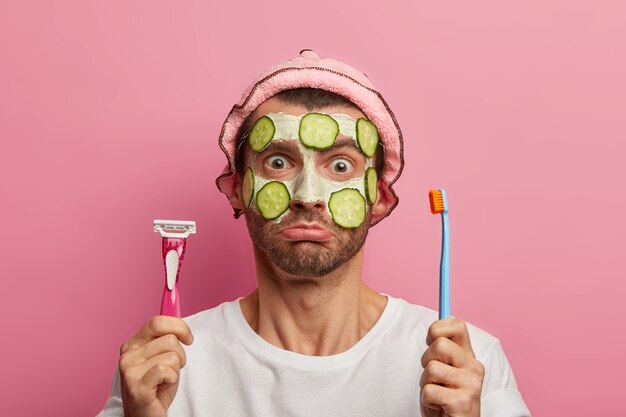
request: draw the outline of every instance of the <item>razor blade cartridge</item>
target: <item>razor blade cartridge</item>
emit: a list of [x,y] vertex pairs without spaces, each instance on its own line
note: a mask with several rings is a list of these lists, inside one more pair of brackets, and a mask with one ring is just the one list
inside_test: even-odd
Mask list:
[[169,220],[154,220],[154,231],[160,233],[162,237],[175,238],[187,238],[191,234],[196,234],[196,225],[195,221]]

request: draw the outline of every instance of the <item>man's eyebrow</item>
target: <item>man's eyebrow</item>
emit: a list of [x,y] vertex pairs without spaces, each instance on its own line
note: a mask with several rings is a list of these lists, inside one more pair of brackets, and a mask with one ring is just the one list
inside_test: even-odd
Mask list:
[[297,145],[296,141],[292,140],[274,140],[260,153],[271,152],[293,152],[297,150]]
[[[260,153],[262,154],[270,152],[296,152],[298,148],[297,140],[290,139],[288,140],[281,139],[279,140],[274,140],[264,149]],[[337,138],[335,143],[332,147],[317,151],[320,153],[327,153],[345,148],[352,148],[356,150],[359,150],[354,139],[350,137],[343,136]]]
[[335,143],[332,147],[319,151],[321,153],[326,153],[331,152],[338,149],[347,148],[353,148],[357,150],[359,150],[358,145],[357,147],[356,142],[354,138],[343,136],[345,137],[339,137],[337,138]]

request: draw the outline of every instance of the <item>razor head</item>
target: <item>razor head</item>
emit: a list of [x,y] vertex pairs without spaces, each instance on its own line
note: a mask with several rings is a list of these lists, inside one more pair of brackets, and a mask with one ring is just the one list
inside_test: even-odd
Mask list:
[[187,238],[191,234],[196,234],[196,225],[195,221],[173,220],[154,220],[154,231],[160,233],[162,237],[175,238]]

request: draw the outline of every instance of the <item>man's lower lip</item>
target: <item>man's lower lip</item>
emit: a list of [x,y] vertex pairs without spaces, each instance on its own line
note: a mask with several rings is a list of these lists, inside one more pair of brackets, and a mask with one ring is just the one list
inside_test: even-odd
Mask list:
[[325,241],[330,239],[332,235],[328,230],[320,229],[291,228],[281,232],[280,235],[287,240],[294,241]]

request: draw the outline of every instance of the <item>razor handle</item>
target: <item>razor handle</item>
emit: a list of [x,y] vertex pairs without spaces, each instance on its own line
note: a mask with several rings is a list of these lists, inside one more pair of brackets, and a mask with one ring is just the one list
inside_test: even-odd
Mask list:
[[181,267],[185,252],[186,239],[182,238],[173,238],[163,237],[162,248],[163,258],[166,271],[166,276],[165,285],[162,298],[160,314],[165,315],[181,318],[181,313],[178,285],[178,281]]

